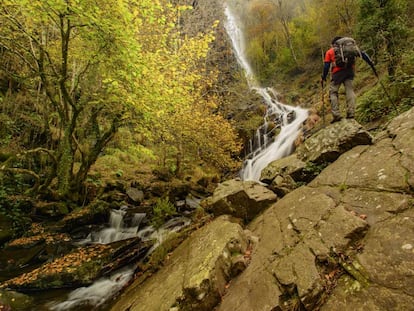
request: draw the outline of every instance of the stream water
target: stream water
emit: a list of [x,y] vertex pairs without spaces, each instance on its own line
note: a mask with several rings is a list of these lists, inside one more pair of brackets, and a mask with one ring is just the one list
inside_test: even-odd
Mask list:
[[[108,226],[99,231],[91,232],[86,239],[78,242],[80,246],[94,243],[107,244],[134,237],[140,237],[142,241],[151,240],[156,241],[147,254],[148,255],[165,240],[168,235],[181,229],[190,224],[190,219],[185,217],[177,217],[170,220],[157,229],[152,226],[139,227],[146,215],[142,213],[134,213],[129,216],[126,208],[118,210],[112,210],[110,216]],[[129,282],[133,276],[134,271],[134,267],[126,267],[115,272],[109,277],[101,278],[88,287],[81,287],[67,294],[62,297],[54,299],[45,303],[46,310],[59,311],[78,310],[102,310],[107,302],[111,298]]]
[[[263,125],[256,131],[256,135],[252,138],[247,149],[248,153],[240,174],[243,180],[248,180],[259,181],[261,172],[267,165],[273,161],[289,155],[294,151],[294,143],[301,130],[301,126],[308,116],[308,111],[305,109],[284,104],[277,100],[278,94],[273,88],[260,86],[248,61],[246,54],[246,46],[241,23],[236,14],[234,14],[229,6],[225,6],[225,14],[227,18],[225,25],[226,30],[231,40],[235,54],[240,65],[243,69],[250,88],[258,93],[262,98],[267,107],[264,119]],[[274,133],[276,129],[281,131],[276,137]]]

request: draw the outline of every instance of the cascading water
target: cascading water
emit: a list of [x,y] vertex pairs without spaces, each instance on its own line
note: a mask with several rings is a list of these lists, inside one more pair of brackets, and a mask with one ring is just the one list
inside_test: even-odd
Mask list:
[[[277,99],[277,94],[274,89],[267,87],[261,87],[255,78],[254,73],[249,63],[245,54],[245,43],[243,33],[236,17],[228,6],[225,6],[225,14],[227,18],[225,25],[226,30],[231,40],[238,61],[244,71],[250,88],[258,93],[264,99],[267,109],[264,119],[264,123],[257,131],[256,135],[252,139],[249,145],[249,152],[243,166],[241,173],[241,179],[248,180],[259,181],[261,172],[270,162],[281,158],[291,154],[294,148],[294,142],[301,131],[301,126],[308,116],[308,111],[302,108],[289,106],[281,103]],[[280,132],[274,139],[273,137],[275,128],[280,128]],[[272,123],[274,127],[269,127]]]
[[[118,210],[112,210],[110,214],[109,226],[99,231],[90,233],[87,238],[79,242],[78,245],[93,244],[107,244],[134,237],[139,237],[143,241],[154,240],[154,244],[147,254],[147,255],[154,251],[165,239],[170,233],[179,231],[182,228],[190,224],[190,219],[186,217],[177,217],[170,220],[157,229],[152,226],[147,226],[141,229],[140,226],[146,214],[140,213],[133,213],[128,222],[124,221],[128,212],[126,207]],[[125,286],[133,276],[134,267],[126,267],[114,273],[109,277],[101,278],[88,287],[81,287],[69,293],[66,301],[52,301],[47,304],[48,309],[54,311],[66,311],[73,310],[82,306],[92,306],[98,310],[100,306],[104,305],[110,298]]]
[[122,208],[118,210],[112,210],[110,214],[109,222],[109,226],[97,232],[93,232],[89,234],[87,238],[82,241],[78,242],[79,245],[95,243],[106,244],[130,238],[138,236],[138,230],[140,225],[142,221],[146,215],[145,213],[134,213],[132,217],[131,223],[129,225],[125,225],[124,219],[126,214],[127,214],[127,210]]

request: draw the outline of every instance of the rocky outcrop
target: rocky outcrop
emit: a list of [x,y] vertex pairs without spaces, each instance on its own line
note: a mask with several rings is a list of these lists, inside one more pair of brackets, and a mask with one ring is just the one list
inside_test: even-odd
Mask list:
[[219,302],[226,289],[226,285],[235,272],[240,272],[240,258],[246,251],[248,244],[247,237],[239,224],[230,221],[229,217],[221,216],[193,234],[175,250],[158,273],[142,284],[138,281],[125,292],[119,301],[112,309],[117,310],[129,310],[133,311],[144,310],[148,311],[169,310],[212,310]]
[[347,252],[348,248],[360,242],[369,225],[363,220],[346,210],[345,206],[341,205],[324,191],[308,187],[302,187],[287,195],[252,223],[249,227],[259,238],[259,242],[254,248],[251,263],[244,273],[234,282],[217,310],[269,310],[278,307],[282,310],[295,310],[294,306],[306,308],[303,310],[315,310],[326,297],[327,293],[326,289],[329,285],[325,275],[329,275],[339,268],[339,264],[334,262],[338,256]]
[[343,121],[337,122],[318,132],[300,145],[296,153],[299,159],[317,164],[330,163],[334,161],[343,153],[348,150],[349,150],[358,145],[368,145],[372,143],[372,137],[359,123],[352,119],[344,119]]
[[410,309],[414,302],[413,261],[414,218],[412,185],[414,145],[414,109],[393,120],[386,132],[379,134],[374,146],[358,146],[343,154],[308,185],[297,189],[284,197],[248,227],[260,238],[254,250],[251,263],[242,275],[232,283],[218,310],[317,310],[403,310]]
[[[185,278],[191,275],[206,275],[204,266],[218,267],[217,262],[222,262],[224,245],[228,243],[221,240],[234,226],[241,232],[238,226],[215,221],[194,234],[194,238],[185,242],[174,252],[165,268],[148,281],[129,289],[112,310],[139,310],[143,305],[145,310],[216,310],[220,311],[317,310],[410,310],[414,304],[413,262],[414,246],[414,211],[413,206],[414,160],[414,108],[391,122],[386,131],[378,134],[373,145],[368,145],[371,139],[358,141],[364,145],[356,146],[341,155],[311,182],[287,194],[254,219],[247,227],[255,242],[252,252],[248,252],[248,266],[226,286],[216,286],[229,281],[228,277],[211,279],[226,281],[213,283],[197,277],[198,282],[192,283]],[[211,297],[199,288],[216,289]],[[326,128],[333,133],[338,125],[334,123]],[[339,144],[337,150],[351,148]],[[310,149],[307,157],[316,159]],[[170,283],[169,278],[175,279],[178,274],[178,280]],[[220,251],[212,252],[216,245]],[[194,288],[187,292],[183,288]],[[181,301],[192,301],[188,305]],[[202,268],[193,270],[197,265]],[[168,301],[164,305],[160,301]]]
[[340,155],[358,145],[370,145],[372,142],[372,137],[362,126],[352,119],[345,119],[341,121],[322,129],[299,146],[295,153],[287,157],[276,160],[271,163],[262,171],[260,181],[268,184],[270,189],[276,193],[280,198],[287,194],[287,193],[312,180],[329,164],[336,160]]
[[233,216],[244,220],[246,223],[250,221],[258,214],[267,208],[276,201],[277,197],[274,193],[262,185],[253,181],[242,181],[237,179],[233,179],[220,184],[214,192],[212,196],[201,202],[206,211],[217,216],[225,214]]

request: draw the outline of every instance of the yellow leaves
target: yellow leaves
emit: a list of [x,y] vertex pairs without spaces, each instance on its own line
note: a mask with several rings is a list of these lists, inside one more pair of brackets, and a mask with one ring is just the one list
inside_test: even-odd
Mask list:
[[41,224],[37,223],[32,223],[31,226],[31,230],[30,228],[31,233],[36,234],[43,233],[45,230],[43,226]]
[[28,273],[23,274],[4,283],[0,287],[13,286],[20,286],[29,284],[52,275],[63,273],[75,273],[86,263],[90,263],[94,257],[101,258],[105,254],[113,252],[113,249],[106,245],[96,245],[90,247],[78,249],[71,253],[56,259]]
[[71,239],[69,235],[57,233],[58,234],[50,233],[46,233],[43,227],[39,224],[33,223],[29,232],[31,235],[27,237],[22,237],[14,240],[8,243],[8,247],[20,247],[33,245],[40,242],[46,242],[46,244],[53,244],[57,242],[69,242]]
[[[153,106],[153,133],[155,141],[160,141],[172,150],[178,150],[185,147],[185,154],[191,157],[202,157],[207,161],[214,162],[226,167],[235,165],[230,157],[241,147],[236,143],[237,137],[229,122],[213,113],[217,106],[217,98],[210,94],[210,89],[216,82],[217,72],[212,68],[206,68],[205,59],[208,53],[210,44],[214,39],[213,30],[206,34],[200,34],[194,37],[181,36],[174,28],[166,29],[177,19],[173,11],[165,12],[170,19],[163,33],[151,39],[159,41],[146,41],[144,46],[148,47],[143,55],[147,69],[143,73],[139,84],[142,91],[141,101]],[[217,27],[217,20],[211,28]],[[160,153],[165,149],[160,147]]]
[[40,241],[44,240],[44,237],[40,235],[35,236],[25,237],[24,237],[16,239],[9,243],[8,246],[11,247],[27,245],[31,245]]

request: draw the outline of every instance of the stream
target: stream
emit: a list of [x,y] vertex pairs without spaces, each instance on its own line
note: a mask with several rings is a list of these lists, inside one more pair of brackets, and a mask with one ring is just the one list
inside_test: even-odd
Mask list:
[[[151,249],[147,252],[146,256],[152,253],[171,233],[176,232],[189,225],[191,221],[186,217],[177,217],[170,220],[157,229],[150,225],[140,228],[142,222],[146,215],[142,213],[135,213],[129,215],[126,207],[119,210],[112,210],[110,216],[108,226],[99,231],[92,232],[83,240],[76,243],[80,246],[94,244],[107,244],[134,237],[140,237],[142,241],[154,240],[155,242]],[[127,266],[113,273],[108,277],[101,278],[88,287],[80,287],[64,295],[60,294],[58,298],[45,297],[42,310],[60,311],[77,310],[91,310],[92,305],[94,310],[104,310],[107,303],[113,297],[130,281],[134,273],[134,266]]]

